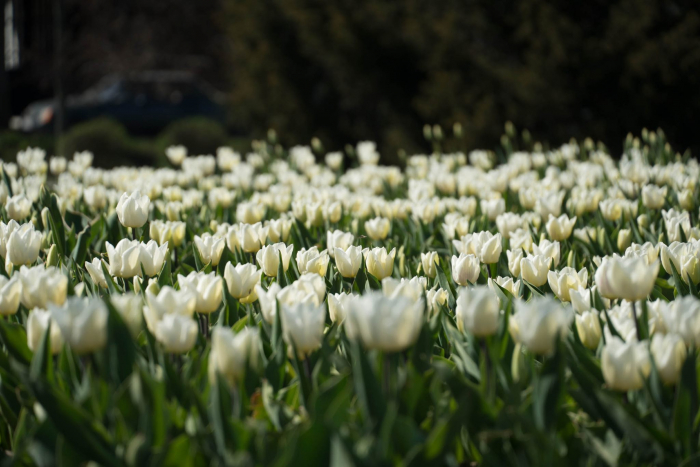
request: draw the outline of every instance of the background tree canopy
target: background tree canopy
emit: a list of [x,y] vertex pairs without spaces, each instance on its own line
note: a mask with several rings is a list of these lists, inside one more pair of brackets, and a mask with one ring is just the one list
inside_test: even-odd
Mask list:
[[312,136],[319,136],[327,146],[335,147],[362,139],[376,139],[386,159],[394,157],[398,147],[414,152],[428,149],[420,128],[426,123],[438,123],[448,128],[457,120],[464,126],[463,147],[493,147],[502,131],[504,121],[512,120],[518,128],[528,128],[535,138],[558,144],[573,136],[595,138],[616,149],[628,131],[661,127],[680,150],[691,145],[697,155],[694,115],[700,108],[698,85],[700,66],[700,4],[691,1],[637,0],[574,2],[566,0],[491,0],[485,1],[431,0],[233,0],[222,2],[223,14],[216,16],[230,42],[224,60],[230,73],[230,90],[233,121],[258,135],[273,126],[287,143],[307,142]]

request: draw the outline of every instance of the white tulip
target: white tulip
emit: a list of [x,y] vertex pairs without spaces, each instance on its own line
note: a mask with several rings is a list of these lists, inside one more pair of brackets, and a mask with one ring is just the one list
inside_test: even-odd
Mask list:
[[557,267],[559,263],[560,259],[560,243],[557,241],[550,242],[549,240],[543,239],[538,245],[533,243],[532,252],[533,255],[543,255],[552,259],[551,267]]
[[298,269],[300,274],[309,273],[315,273],[325,278],[329,261],[329,256],[326,250],[319,252],[318,247],[315,246],[307,250],[308,249],[303,248],[297,252],[296,259]]
[[522,249],[516,249],[514,250],[509,250],[506,252],[508,261],[508,268],[510,273],[515,277],[520,277],[521,273],[520,263],[524,256],[524,253]]
[[653,289],[660,265],[658,261],[648,265],[646,260],[638,257],[622,258],[606,257],[597,270],[595,276],[595,281],[602,296],[608,298],[624,299],[630,301],[637,301],[647,298]]
[[618,337],[614,336],[609,339],[603,349],[601,357],[601,368],[606,383],[611,389],[619,391],[628,391],[642,389],[645,379],[651,371],[650,357],[647,342],[624,342]]
[[437,269],[439,262],[439,257],[436,251],[425,253],[421,253],[421,263],[422,269],[424,273],[427,277],[434,278],[437,274]]
[[105,246],[109,261],[109,272],[111,276],[126,278],[130,278],[141,274],[141,263],[140,259],[141,253],[141,243],[137,240],[130,240],[125,238],[119,241],[115,248],[109,242],[105,242]]
[[166,242],[159,247],[157,242],[155,240],[151,240],[147,243],[140,243],[140,250],[139,259],[144,272],[147,276],[152,277],[158,275],[162,268],[168,252],[168,243]]
[[119,314],[131,332],[132,336],[136,336],[141,331],[143,316],[143,300],[141,296],[132,292],[128,292],[121,295],[115,294],[110,296],[110,300],[115,309]]
[[329,230],[327,233],[327,250],[329,254],[332,258],[335,258],[335,248],[339,248],[346,251],[348,247],[351,246],[354,241],[354,235],[349,232],[344,232],[339,230],[331,231]]
[[522,344],[530,351],[536,354],[544,355],[553,353],[556,347],[557,339],[561,339],[567,331],[570,322],[573,317],[571,313],[550,297],[533,297],[528,303],[520,300],[514,302],[515,306],[515,313],[509,318],[509,332],[515,341]]
[[364,252],[367,271],[379,280],[381,280],[392,275],[396,250],[394,247],[388,254],[385,247],[380,248],[366,249],[362,251]]
[[389,219],[384,218],[380,217],[376,217],[376,218],[366,221],[364,225],[366,233],[371,239],[376,240],[384,240],[388,235],[390,230],[391,224]]
[[575,324],[580,339],[584,346],[590,349],[595,350],[598,346],[602,333],[599,319],[597,311],[593,310],[594,311],[585,311],[575,316]]
[[584,268],[577,272],[574,268],[566,267],[559,271],[549,271],[547,275],[548,282],[553,293],[561,300],[566,302],[571,301],[570,291],[586,287],[588,278],[588,270]]
[[197,272],[194,271],[185,276],[178,274],[178,283],[181,289],[189,291],[196,296],[195,312],[207,314],[212,313],[218,309],[223,299],[223,282],[221,277],[217,276],[213,270],[211,273]]
[[264,246],[256,253],[256,259],[264,274],[271,277],[276,277],[278,273],[280,257],[281,255],[282,263],[282,267],[285,272],[288,270],[290,261],[294,246],[293,244],[288,245],[288,246],[283,243],[276,243],[276,244]]
[[193,316],[197,303],[197,296],[189,290],[176,290],[169,286],[164,286],[157,295],[147,290],[145,295],[147,305],[143,310],[145,320],[149,330],[155,334],[156,324],[169,314],[181,315],[190,318]]
[[679,382],[682,367],[687,355],[686,347],[682,338],[676,334],[654,334],[651,340],[650,350],[657,370],[662,381],[666,384],[673,385]]
[[478,286],[470,288],[461,288],[456,303],[455,317],[459,330],[463,332],[467,331],[478,337],[483,337],[495,334],[499,325],[500,309],[498,296],[486,286]]
[[294,353],[294,347],[299,358],[304,358],[312,352],[320,347],[322,343],[325,320],[326,308],[324,303],[315,305],[309,302],[301,302],[294,305],[289,305],[285,304],[281,305],[281,319],[283,331],[283,338],[288,346],[288,355],[291,357]]
[[[480,267],[481,267],[479,260],[475,255],[460,253],[459,257],[457,256],[452,256],[451,260],[452,272],[452,278],[457,285],[466,286],[470,283],[474,283],[477,281],[481,271]],[[510,252],[507,252],[510,256]]]
[[6,316],[16,314],[19,307],[22,291],[22,284],[18,275],[14,274],[10,279],[0,275],[0,315]]
[[522,258],[520,262],[520,272],[524,280],[537,287],[544,285],[547,282],[549,269],[552,260],[548,257],[543,255],[529,255],[529,256]]
[[44,268],[43,264],[30,268],[22,266],[19,271],[19,277],[22,284],[22,294],[21,303],[28,309],[39,308],[46,309],[49,304],[61,305],[65,302],[67,294],[68,277],[55,267],[50,267]]
[[362,248],[359,246],[354,246],[350,245],[345,249],[343,249],[336,247],[334,254],[336,266],[341,275],[346,278],[354,278],[358,272],[362,262]]
[[27,344],[30,350],[36,353],[42,340],[47,328],[51,325],[50,336],[51,353],[55,355],[60,352],[63,346],[64,342],[60,329],[51,312],[40,308],[34,308],[28,315],[26,327],[27,335]]
[[348,300],[357,295],[349,294],[343,292],[336,294],[328,293],[328,301],[329,313],[330,317],[333,322],[341,323],[345,320],[347,313],[346,305]]
[[426,289],[427,285],[427,281],[425,277],[416,276],[410,279],[401,278],[400,281],[391,277],[387,277],[382,280],[382,292],[387,296],[391,298],[398,296],[404,296],[415,302],[420,300]]
[[108,312],[105,303],[99,298],[91,298],[69,297],[63,306],[50,305],[49,310],[58,326],[64,340],[76,353],[81,354],[93,352],[99,350],[105,346],[107,341],[107,328]]
[[210,382],[214,383],[216,374],[221,375],[232,388],[244,377],[246,368],[256,368],[258,363],[260,340],[258,329],[247,327],[235,334],[231,329],[217,326],[212,330],[212,341],[208,369]]
[[267,290],[263,289],[260,285],[255,285],[255,292],[258,297],[259,302],[263,319],[270,324],[274,323],[277,311],[277,296],[281,290],[281,288],[277,282],[271,284]]
[[6,211],[9,218],[16,221],[22,220],[28,217],[31,211],[32,203],[24,194],[17,194],[7,199],[5,206]]
[[141,227],[145,224],[148,219],[150,208],[150,201],[149,197],[145,195],[141,195],[140,191],[137,190],[131,193],[123,193],[117,205],[116,210],[120,223],[126,227],[136,228]]
[[417,339],[424,321],[424,305],[422,301],[415,302],[403,296],[387,297],[381,292],[371,292],[359,297],[353,297],[346,302],[347,315],[344,324],[347,335],[350,339],[360,340],[366,349],[377,349],[386,352],[400,352],[414,344]]
[[569,218],[565,213],[558,217],[555,217],[550,214],[549,219],[546,224],[546,230],[552,240],[557,241],[562,241],[567,239],[571,236],[577,217]]
[[93,282],[97,285],[104,288],[108,287],[102,266],[102,262],[100,258],[96,257],[91,262],[85,261],[85,268],[89,274]]
[[217,266],[222,255],[225,245],[225,239],[222,237],[216,237],[205,232],[201,237],[196,235],[194,238],[194,243],[204,264],[210,264],[213,266]]
[[224,277],[226,281],[228,290],[232,297],[239,299],[245,298],[252,294],[255,288],[260,282],[262,271],[256,268],[254,264],[247,263],[245,264],[239,264],[234,267],[231,263],[227,263],[224,272]]
[[6,266],[12,265],[16,266],[25,265],[29,265],[37,260],[42,241],[42,236],[41,232],[35,231],[33,224],[27,223],[17,229],[11,232],[6,242]]
[[183,353],[187,352],[193,348],[197,338],[198,332],[198,324],[190,317],[174,314],[167,314],[155,324],[154,331],[154,335],[157,341],[162,344],[166,351],[172,353]]

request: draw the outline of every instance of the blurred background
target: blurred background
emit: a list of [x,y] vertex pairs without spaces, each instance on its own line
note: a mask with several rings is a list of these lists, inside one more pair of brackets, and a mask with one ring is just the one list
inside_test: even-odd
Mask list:
[[284,145],[307,144],[316,135],[330,151],[361,140],[376,140],[384,163],[396,163],[398,149],[413,153],[431,150],[421,131],[425,123],[442,125],[448,133],[456,121],[464,128],[460,137],[447,140],[446,151],[496,147],[506,121],[512,121],[519,130],[528,129],[533,139],[555,145],[589,136],[606,144],[614,154],[620,151],[626,133],[661,127],[676,150],[700,151],[695,118],[700,110],[700,2],[679,0],[439,0],[155,0],[4,0],[4,66],[0,75],[0,156],[6,160],[28,145],[44,146],[49,153],[94,150],[96,165],[160,163],[165,146],[185,143],[192,153],[210,153],[224,143],[243,151],[273,127]]

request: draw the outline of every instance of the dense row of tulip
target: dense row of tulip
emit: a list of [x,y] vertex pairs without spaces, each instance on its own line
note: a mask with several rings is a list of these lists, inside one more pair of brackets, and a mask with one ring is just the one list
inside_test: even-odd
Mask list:
[[700,232],[697,209],[700,164],[672,152],[661,131],[628,138],[619,162],[589,140],[545,151],[539,144],[520,152],[511,126],[498,151],[408,156],[405,169],[377,165],[380,158],[372,142],[322,157],[320,143],[283,150],[271,135],[244,158],[227,147],[213,155],[188,156],[185,147],[167,148],[171,168],[93,169],[91,153],[78,153],[69,161],[32,148],[17,154],[17,163],[3,163],[0,187],[0,254],[5,263],[0,276],[0,444],[16,465],[96,462],[101,465],[552,465],[676,464],[699,456],[697,346],[700,342]]

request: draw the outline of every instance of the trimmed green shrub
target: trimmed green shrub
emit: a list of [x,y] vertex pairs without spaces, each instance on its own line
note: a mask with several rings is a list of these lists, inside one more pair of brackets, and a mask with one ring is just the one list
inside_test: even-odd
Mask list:
[[217,148],[228,144],[229,138],[225,129],[221,124],[213,120],[202,117],[193,117],[180,120],[171,124],[162,131],[157,139],[156,146],[160,154],[163,154],[166,148],[171,145],[183,145],[187,147],[189,154],[195,155],[200,154],[214,154]]

